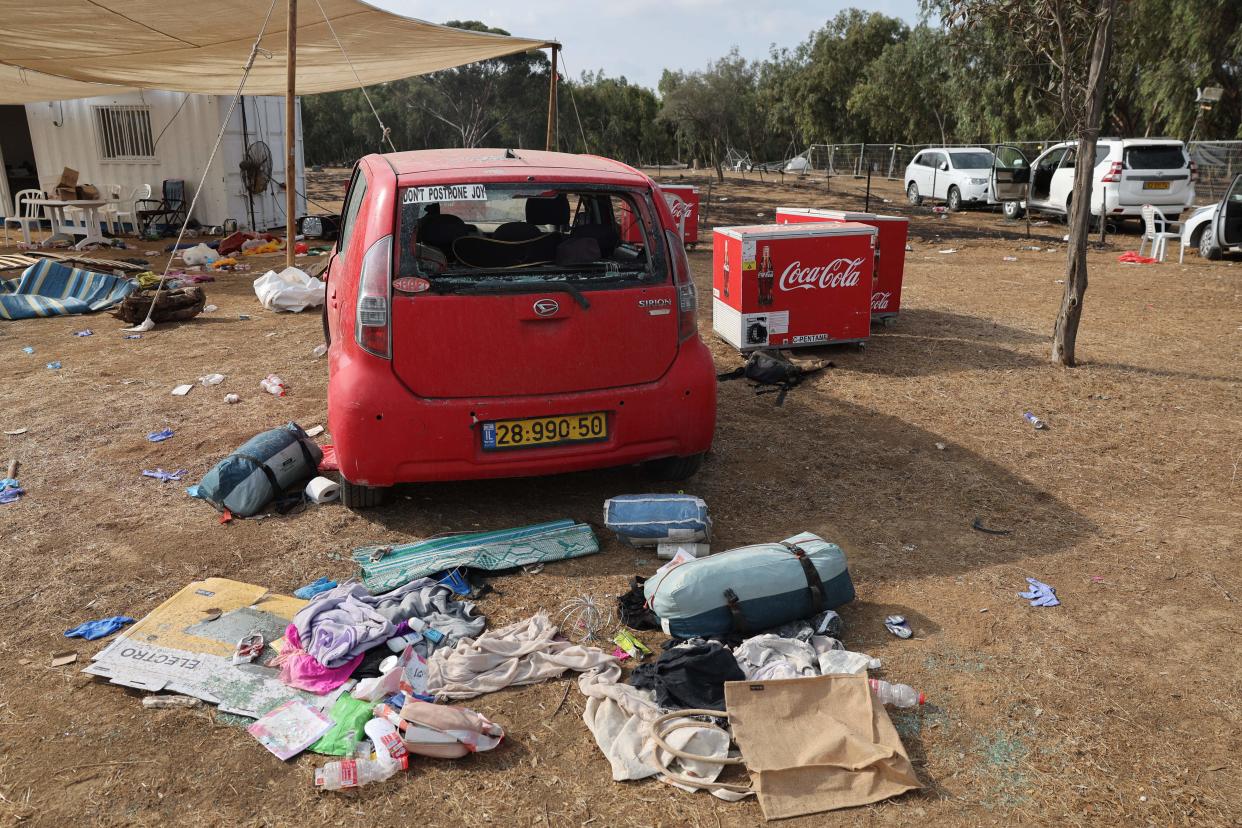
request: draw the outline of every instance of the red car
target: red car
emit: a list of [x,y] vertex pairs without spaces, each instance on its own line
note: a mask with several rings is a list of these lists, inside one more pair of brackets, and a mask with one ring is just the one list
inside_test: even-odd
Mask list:
[[[329,347],[328,423],[336,448],[345,505],[358,508],[380,504],[386,488],[399,483],[536,475],[640,463],[661,480],[692,476],[711,445],[715,426],[715,375],[710,353],[698,336],[695,289],[675,221],[653,180],[631,167],[598,157],[520,150],[452,149],[365,156],[358,162],[345,200],[339,240],[328,265],[324,325]],[[619,227],[641,227],[637,240],[623,241]]]

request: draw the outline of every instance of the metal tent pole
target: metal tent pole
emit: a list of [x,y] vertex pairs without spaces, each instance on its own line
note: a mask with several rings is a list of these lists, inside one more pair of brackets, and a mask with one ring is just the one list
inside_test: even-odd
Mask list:
[[557,99],[558,91],[558,56],[559,46],[551,45],[551,71],[549,83],[549,90],[547,116],[547,128],[545,148],[548,151],[553,151],[557,145],[556,127]]
[[287,7],[287,83],[285,109],[285,130],[286,164],[285,176],[287,233],[286,240],[286,267],[293,267],[296,227],[296,120],[295,105],[297,0],[288,0]]

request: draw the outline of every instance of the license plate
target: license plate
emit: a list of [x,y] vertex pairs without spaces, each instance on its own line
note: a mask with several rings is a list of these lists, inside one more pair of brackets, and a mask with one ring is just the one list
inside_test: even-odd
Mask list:
[[1148,190],[1166,190],[1170,189],[1170,183],[1166,181],[1149,181],[1144,182],[1143,189]]
[[568,443],[601,441],[607,439],[607,420],[604,411],[594,413],[505,420],[482,423],[483,449],[488,450],[500,450],[547,446]]

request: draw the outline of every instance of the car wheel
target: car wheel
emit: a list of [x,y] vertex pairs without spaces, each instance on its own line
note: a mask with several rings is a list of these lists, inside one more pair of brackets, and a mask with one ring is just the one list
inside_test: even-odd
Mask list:
[[348,509],[359,510],[372,508],[382,505],[389,489],[382,487],[373,487],[352,483],[342,478],[340,489],[341,501]]
[[1025,211],[1019,201],[1006,201],[1003,205],[1003,213],[1006,218],[1012,220],[1018,220],[1024,215]]
[[669,482],[685,480],[693,476],[701,466],[704,454],[696,454],[686,457],[669,457],[647,462],[643,464],[644,471],[655,480]]
[[1205,227],[1199,234],[1199,240],[1197,245],[1199,256],[1207,260],[1219,260],[1222,256],[1222,249],[1215,244],[1214,232],[1209,228]]
[[960,190],[955,186],[951,186],[948,191],[947,195],[946,206],[949,212],[958,212],[961,208],[961,199]]
[[922,200],[916,183],[912,181],[909,184],[906,191],[908,202],[913,206],[921,206]]

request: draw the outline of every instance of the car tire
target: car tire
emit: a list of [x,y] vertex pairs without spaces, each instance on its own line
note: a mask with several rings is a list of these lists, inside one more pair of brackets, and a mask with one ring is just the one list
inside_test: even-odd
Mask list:
[[378,507],[385,501],[389,489],[382,487],[373,487],[352,483],[341,477],[340,493],[341,501],[350,510],[360,510]]
[[908,184],[906,191],[908,202],[913,206],[920,206],[922,203],[922,199],[919,193],[918,187],[916,183],[912,181]]
[[960,190],[955,186],[951,186],[948,191],[946,201],[946,207],[949,212],[956,212],[960,211],[962,204]]
[[1220,247],[1215,244],[1214,233],[1211,228],[1206,227],[1200,232],[1197,247],[1200,258],[1213,261],[1218,260],[1222,258],[1222,251]]
[[703,458],[703,453],[682,457],[670,457],[649,461],[643,464],[643,468],[646,474],[657,481],[666,482],[682,481],[691,477],[700,469]]
[[1010,220],[1017,220],[1022,218],[1025,213],[1025,211],[1020,202],[1016,201],[1007,201],[1003,203],[1003,212],[1005,217]]

